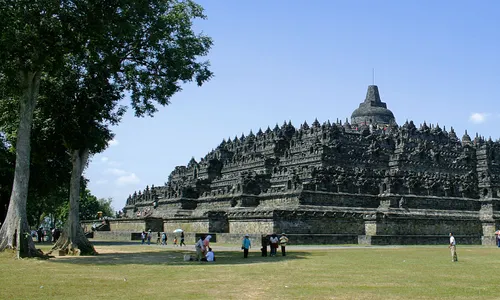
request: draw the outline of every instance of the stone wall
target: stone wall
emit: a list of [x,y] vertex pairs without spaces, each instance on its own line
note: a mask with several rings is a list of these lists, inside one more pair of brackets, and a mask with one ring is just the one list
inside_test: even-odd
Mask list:
[[134,240],[132,237],[133,231],[96,231],[95,230],[93,239],[95,240],[112,241],[129,241]]
[[259,207],[265,207],[271,209],[277,207],[295,206],[299,205],[299,200],[300,192],[291,191],[293,192],[281,193],[267,193],[260,196],[259,203]]
[[388,217],[377,221],[376,228],[376,235],[443,235],[445,236],[452,232],[463,235],[482,235],[482,223],[477,219],[467,219],[453,218],[449,216],[444,216],[433,218],[420,218],[407,216],[405,219],[403,216],[395,217]]
[[110,227],[111,231],[140,231],[147,230],[146,220],[142,219],[121,219],[119,220],[110,220]]
[[250,220],[237,220],[231,221],[230,219],[229,226],[229,232],[233,234],[247,234],[254,233],[252,234],[269,233],[273,233],[274,231],[273,221],[271,219],[265,220],[254,220],[248,219]]
[[314,191],[303,191],[300,197],[300,204],[305,205],[327,206],[348,207],[378,208],[380,200],[377,196],[359,194],[337,193]]
[[390,199],[391,207],[402,207],[406,209],[422,209],[445,210],[477,211],[481,208],[481,204],[478,199],[451,197],[424,196],[408,195],[392,195],[383,197],[383,199]]
[[[368,236],[360,235],[358,238],[358,244],[375,245],[441,245],[445,246],[449,245],[449,235],[384,235]],[[456,235],[457,246],[462,245],[482,245],[482,240],[480,235]]]
[[209,224],[208,220],[204,220],[174,219],[169,220],[165,220],[163,224],[163,231],[168,232],[172,232],[177,229],[182,229],[186,232],[209,232]]
[[[278,232],[283,232],[297,234],[363,234],[364,230],[364,223],[361,217],[354,217],[350,214],[343,215],[342,213],[337,214],[317,212],[315,215],[313,212],[305,212],[302,216],[300,210],[299,212],[290,212],[288,216],[276,216],[274,220],[275,228]],[[293,216],[296,213],[297,215]]]

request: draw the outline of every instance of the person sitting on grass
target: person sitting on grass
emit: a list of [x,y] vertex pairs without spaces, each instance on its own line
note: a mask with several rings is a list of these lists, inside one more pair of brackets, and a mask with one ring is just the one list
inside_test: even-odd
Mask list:
[[206,257],[202,258],[202,261],[213,262],[215,261],[214,252],[213,254],[212,248],[209,247],[207,252]]

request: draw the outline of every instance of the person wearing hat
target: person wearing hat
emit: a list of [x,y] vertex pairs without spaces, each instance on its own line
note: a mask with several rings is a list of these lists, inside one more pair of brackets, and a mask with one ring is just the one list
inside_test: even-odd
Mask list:
[[285,248],[288,242],[288,239],[285,233],[282,233],[282,235],[279,240],[281,247],[282,256],[286,256],[286,250]]
[[248,258],[248,254],[249,250],[251,247],[251,242],[248,234],[246,234],[243,240],[242,245],[242,249],[244,252],[244,258]]

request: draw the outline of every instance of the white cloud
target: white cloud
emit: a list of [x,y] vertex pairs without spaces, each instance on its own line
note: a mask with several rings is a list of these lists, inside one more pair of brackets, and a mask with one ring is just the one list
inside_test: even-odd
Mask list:
[[130,174],[131,173],[124,170],[116,168],[109,168],[103,171],[105,172],[102,173],[116,176],[122,176]]
[[115,146],[119,145],[119,141],[117,139],[113,139],[107,143],[109,143],[109,146]]
[[106,162],[110,159],[109,158],[104,156],[102,157],[101,158],[101,162],[105,163]]
[[98,185],[103,185],[108,183],[108,180],[102,179],[101,180],[97,180],[95,183]]
[[135,173],[129,173],[129,174],[121,176],[115,180],[116,185],[121,186],[127,185],[136,184],[140,183],[140,179],[137,177]]
[[116,167],[120,167],[122,164],[118,162],[114,161],[109,161],[108,164],[110,166]]
[[[108,169],[104,170],[103,174],[117,177],[114,181],[114,182],[117,186],[121,186],[133,184],[137,184],[141,182],[139,178],[135,173],[127,171],[122,169],[116,168],[106,168]],[[97,184],[104,184],[108,182],[108,180],[101,180],[97,182],[95,183]]]
[[490,114],[486,113],[472,113],[470,117],[469,116],[469,121],[471,121],[473,123],[479,124],[485,122],[487,118],[488,118]]

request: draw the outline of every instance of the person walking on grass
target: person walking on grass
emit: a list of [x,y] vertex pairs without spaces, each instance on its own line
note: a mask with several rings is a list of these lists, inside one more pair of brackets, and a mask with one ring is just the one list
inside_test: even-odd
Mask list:
[[184,241],[185,239],[184,232],[182,232],[181,231],[180,242],[179,246],[182,247],[182,245],[186,246],[185,242]]
[[456,249],[456,242],[452,232],[448,235],[450,236],[449,249],[451,250],[452,262],[456,262],[458,261]]
[[248,258],[248,254],[249,250],[251,247],[251,242],[248,234],[246,234],[242,242],[242,249],[244,252],[244,258]]

